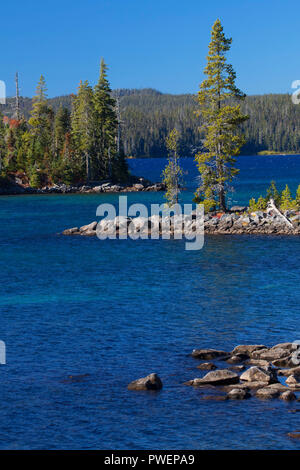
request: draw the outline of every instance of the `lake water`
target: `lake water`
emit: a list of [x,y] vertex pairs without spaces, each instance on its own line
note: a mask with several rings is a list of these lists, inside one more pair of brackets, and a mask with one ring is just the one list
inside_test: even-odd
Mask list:
[[[295,237],[250,236],[206,237],[204,248],[199,251],[185,251],[182,240],[99,240],[95,238],[64,237],[59,234],[63,229],[95,220],[96,206],[104,201],[117,203],[118,195],[72,195],[14,196],[0,198],[0,265],[1,281],[0,304],[1,320],[0,337],[7,345],[7,364],[1,366],[0,449],[300,449],[299,441],[288,438],[286,433],[300,428],[299,402],[249,400],[220,402],[203,400],[204,392],[181,384],[199,375],[198,362],[189,355],[193,348],[210,347],[228,350],[241,343],[274,344],[280,342],[299,340],[300,271],[299,267],[300,239]],[[243,157],[238,161],[241,170],[233,203],[246,203],[252,193],[259,195],[273,178],[282,186],[287,181],[294,190],[300,181],[300,157]],[[161,377],[165,387],[159,393],[127,391],[128,382],[156,371]],[[157,181],[163,165],[162,159],[130,160],[132,172]],[[129,201],[150,203],[163,201],[163,193],[130,193]],[[196,172],[192,160],[184,159],[188,189],[194,189]],[[189,201],[191,192],[184,192],[182,198]]]

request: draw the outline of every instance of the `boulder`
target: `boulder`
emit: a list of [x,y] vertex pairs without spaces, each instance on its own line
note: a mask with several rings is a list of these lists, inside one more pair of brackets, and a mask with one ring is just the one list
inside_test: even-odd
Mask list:
[[276,398],[280,395],[280,391],[279,390],[266,387],[265,387],[257,390],[256,395],[258,398],[267,399],[271,399]]
[[256,366],[254,366],[244,372],[240,377],[241,380],[249,382],[263,382],[267,384],[274,383],[278,382],[275,371],[271,369],[267,369],[260,368]]
[[297,349],[297,347],[295,347],[295,343],[288,342],[284,343],[280,343],[272,347],[271,350],[280,348],[281,349],[285,349],[291,352]]
[[85,225],[81,227],[80,228],[80,232],[91,231],[95,231],[97,226],[97,222],[95,221],[87,225]]
[[224,356],[228,355],[228,353],[223,351],[212,349],[194,349],[192,353],[192,356],[198,359],[210,360],[215,358]]
[[255,351],[252,354],[252,358],[257,359],[271,361],[278,360],[284,358],[286,358],[290,354],[288,350],[287,349],[279,348],[275,348],[267,349],[266,347],[266,349]]
[[300,376],[300,366],[296,367],[288,369],[281,369],[278,371],[278,375],[286,376],[287,377],[291,375],[295,375],[293,376],[298,377]]
[[238,388],[234,388],[227,394],[227,398],[231,399],[235,399],[240,400],[246,399],[251,397],[251,395],[247,390]]
[[147,376],[146,377],[135,380],[128,385],[128,389],[131,390],[159,390],[163,387],[162,382],[158,375],[156,373],[152,373]]
[[292,361],[291,356],[286,356],[286,357],[279,359],[274,360],[272,361],[272,365],[276,367],[293,367],[293,365],[294,365]]
[[266,349],[266,346],[262,345],[239,345],[235,347],[232,352],[232,355],[243,354],[250,356],[253,352],[254,351],[262,349]]
[[225,401],[227,400],[227,396],[225,395],[206,395],[201,398],[204,400],[221,401]]
[[63,235],[73,235],[79,233],[79,228],[77,227],[72,227],[74,228],[67,229],[62,232]]
[[197,366],[198,369],[203,370],[213,370],[217,369],[217,366],[214,364],[210,362],[205,362],[207,363],[203,363]]
[[229,368],[229,369],[233,371],[239,372],[243,372],[241,371],[245,370],[245,366],[243,365],[235,365]]
[[239,353],[240,354],[232,355],[228,360],[227,358],[227,363],[232,364],[238,364],[242,362],[243,362],[248,359],[248,355]]
[[202,378],[198,378],[193,380],[193,385],[197,386],[200,385],[212,385],[216,386],[223,385],[237,384],[239,381],[239,377],[235,372],[231,371],[228,369],[219,369],[221,370],[212,371],[208,373]]
[[249,359],[245,361],[246,366],[247,365],[250,365],[262,367],[269,367],[270,365],[269,361],[257,359]]
[[291,438],[298,439],[300,439],[300,431],[293,431],[295,432],[291,432],[287,433],[287,436]]
[[296,400],[296,398],[295,394],[291,391],[287,391],[283,392],[280,396],[280,400],[281,399],[285,401],[292,401]]
[[235,205],[237,206],[232,206],[230,209],[231,212],[243,212],[247,211],[248,208],[245,206],[241,206]]
[[290,385],[294,385],[299,383],[295,377],[294,375],[290,375],[286,380],[286,384]]

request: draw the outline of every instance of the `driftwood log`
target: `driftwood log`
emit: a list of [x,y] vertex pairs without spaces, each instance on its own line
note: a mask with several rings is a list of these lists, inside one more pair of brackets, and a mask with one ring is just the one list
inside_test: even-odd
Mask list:
[[273,212],[274,213],[285,223],[288,227],[293,228],[293,224],[291,222],[286,216],[282,214],[276,206],[274,201],[272,198],[268,201],[267,208],[267,213]]

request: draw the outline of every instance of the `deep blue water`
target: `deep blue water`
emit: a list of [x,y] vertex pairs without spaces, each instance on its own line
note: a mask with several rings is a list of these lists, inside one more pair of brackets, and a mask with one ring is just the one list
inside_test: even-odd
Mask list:
[[[206,237],[204,248],[199,251],[185,251],[182,240],[99,240],[95,238],[65,237],[58,234],[65,228],[84,224],[95,219],[96,206],[102,202],[117,202],[118,195],[47,195],[0,197],[0,268],[1,278],[0,309],[1,313],[0,336],[7,346],[7,365],[1,365],[0,448],[5,449],[282,449],[299,449],[299,442],[286,438],[286,433],[300,428],[299,413],[289,412],[300,408],[300,404],[257,400],[219,402],[203,400],[204,392],[182,385],[183,381],[199,376],[198,362],[188,355],[196,347],[214,347],[226,350],[244,342],[270,345],[284,341],[299,340],[300,271],[299,266],[300,239],[295,237],[271,237],[256,236]],[[235,195],[237,202],[243,203],[252,189],[259,193],[273,177],[281,183],[287,182],[294,188],[300,181],[300,157],[244,157],[239,161],[242,170]],[[129,381],[157,371],[165,385],[161,392],[129,392],[126,387]],[[161,160],[131,160],[134,172],[156,180],[159,176]],[[130,202],[162,202],[162,193],[130,193]],[[188,186],[192,187],[194,173],[190,173]],[[89,374],[77,379],[69,376]],[[192,169],[191,159],[185,165]]]

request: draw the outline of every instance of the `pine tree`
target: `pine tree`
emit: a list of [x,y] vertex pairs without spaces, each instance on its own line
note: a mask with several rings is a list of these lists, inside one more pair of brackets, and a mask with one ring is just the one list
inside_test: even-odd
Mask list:
[[71,115],[69,110],[61,105],[58,110],[55,116],[54,130],[55,140],[55,152],[57,157],[61,157],[62,155],[65,144],[67,134],[69,134],[71,129]]
[[164,170],[162,174],[163,178],[163,182],[166,186],[166,192],[165,197],[167,200],[167,205],[170,207],[178,203],[178,199],[180,183],[181,178],[183,173],[179,163],[178,146],[179,134],[178,130],[174,128],[169,134],[166,139],[166,144],[169,154],[168,164]]
[[291,192],[288,185],[286,185],[285,189],[282,191],[281,196],[281,207],[280,205],[281,210],[288,210],[294,207],[294,204],[292,200],[291,193]]
[[107,66],[102,58],[100,66],[100,73],[99,80],[94,89],[94,96],[95,114],[97,134],[97,155],[98,171],[102,176],[111,178],[114,176],[115,168],[119,156],[117,153],[118,123],[116,111],[116,102],[111,95],[112,91],[107,76]]
[[6,155],[6,151],[5,132],[5,126],[3,120],[3,116],[0,111],[0,176],[4,169],[4,159]]
[[300,208],[300,186],[299,184],[297,189],[295,202],[297,207]]
[[48,104],[47,99],[47,90],[44,77],[41,75],[36,91],[36,94],[33,98],[33,105],[29,121],[30,129],[30,133],[32,137],[30,157],[29,162],[31,167],[42,169],[47,171],[51,164],[53,158],[54,148],[53,130],[54,124],[54,113],[52,109]]
[[[208,77],[201,83],[198,95],[198,115],[201,114],[203,121],[201,129],[205,134],[204,146],[208,151],[197,153],[196,158],[201,178],[201,185],[198,191],[199,197],[205,200],[207,192],[211,193],[211,198],[219,206],[220,210],[226,211],[226,192],[228,184],[239,171],[235,168],[235,158],[246,141],[239,133],[238,128],[248,117],[241,113],[239,101],[243,100],[245,96],[235,85],[236,75],[232,66],[226,62],[225,54],[230,48],[232,40],[225,37],[219,18],[214,24],[212,28],[207,65],[203,71]],[[229,99],[235,100],[234,104],[228,104]]]
[[279,191],[277,189],[275,181],[271,181],[270,187],[268,188],[265,200],[266,200],[266,204],[270,199],[273,199],[276,206],[278,207],[280,206],[281,198]]
[[76,154],[82,166],[85,165],[86,180],[89,181],[94,174],[95,140],[95,116],[93,96],[93,91],[87,80],[86,82],[80,82],[78,90],[78,94],[74,97],[73,102],[71,119],[72,133],[73,140]]

